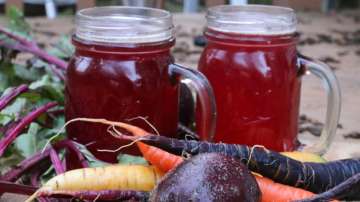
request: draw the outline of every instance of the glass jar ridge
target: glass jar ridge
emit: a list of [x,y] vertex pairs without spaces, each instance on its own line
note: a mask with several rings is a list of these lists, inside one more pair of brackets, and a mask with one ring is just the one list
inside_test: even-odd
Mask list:
[[296,17],[294,10],[290,8],[274,6],[256,5],[235,6],[233,5],[222,5],[209,8],[206,15],[207,21],[207,28],[222,32],[231,33],[245,34],[260,35],[277,35],[290,34],[296,32],[296,26],[297,22]]
[[97,7],[84,9],[77,12],[75,20],[75,36],[82,40],[101,43],[152,43],[174,39],[174,27],[172,23],[172,16],[170,12],[159,9],[152,8],[138,7],[114,6],[107,6],[105,7]]

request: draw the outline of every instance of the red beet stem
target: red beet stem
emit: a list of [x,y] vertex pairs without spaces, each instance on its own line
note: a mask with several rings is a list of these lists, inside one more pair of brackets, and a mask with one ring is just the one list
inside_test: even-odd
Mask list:
[[[37,187],[40,185],[40,181],[39,179],[41,175],[42,171],[38,169],[36,169],[32,174],[30,178],[31,185]],[[49,202],[49,200],[47,198],[43,197],[39,197],[36,199],[40,202]]]
[[[46,148],[43,152],[39,152],[26,159],[21,162],[14,168],[10,170],[6,173],[4,175],[0,176],[0,180],[8,181],[13,182],[17,180],[26,172],[32,169],[37,166],[39,166],[42,164],[39,164],[45,160],[48,160],[50,153],[51,148]],[[78,156],[81,155],[83,160],[81,162],[84,167],[88,167],[88,164],[86,160],[82,155],[80,151],[76,149],[76,145],[75,147],[74,144],[71,140],[63,140],[54,144],[53,147],[56,151],[65,148],[73,150],[75,148],[76,150],[75,152],[79,152]]]
[[69,191],[60,193],[46,192],[40,192],[39,195],[41,196],[62,197],[68,197],[70,196],[83,199],[84,200],[90,200],[92,201],[96,199],[97,200],[103,200],[108,201],[106,200],[117,201],[134,201],[132,200],[139,201],[145,201],[149,198],[149,194],[148,192],[129,190],[101,190],[97,191]]
[[75,153],[81,166],[84,168],[89,167],[89,164],[87,160],[77,147],[73,141],[69,140],[65,140],[64,139],[63,144],[66,144],[67,149],[68,149]]
[[52,164],[53,165],[55,170],[57,174],[60,174],[65,172],[65,170],[59,157],[58,154],[55,149],[51,146],[50,147],[50,157]]
[[49,148],[41,152],[39,152],[28,158],[24,160],[20,163],[14,168],[10,170],[2,176],[1,175],[0,180],[9,181],[9,182],[13,182],[19,179],[23,174],[24,173],[28,171],[41,162],[48,158],[50,151],[50,149]]
[[26,127],[33,121],[49,109],[57,105],[57,103],[55,102],[51,102],[34,110],[20,120],[20,121],[15,127],[11,128],[7,131],[5,135],[0,141],[0,157],[2,156],[5,150],[16,138],[23,130]]
[[39,187],[25,185],[17,184],[12,182],[4,181],[0,181],[0,187],[1,193],[13,193],[26,195],[30,195],[34,193],[38,188]]
[[10,38],[16,41],[18,43],[13,44],[5,43],[4,42],[0,45],[10,48],[22,51],[25,51],[33,54],[47,62],[55,65],[60,69],[65,70],[67,67],[67,62],[61,59],[56,57],[49,54],[38,46],[35,42],[27,40],[27,39],[22,37],[7,30],[1,27],[0,28],[0,33],[2,33],[6,35]]
[[28,90],[28,86],[24,84],[23,84],[19,86],[11,89],[9,93],[5,95],[0,98],[0,110],[4,109],[16,96]]

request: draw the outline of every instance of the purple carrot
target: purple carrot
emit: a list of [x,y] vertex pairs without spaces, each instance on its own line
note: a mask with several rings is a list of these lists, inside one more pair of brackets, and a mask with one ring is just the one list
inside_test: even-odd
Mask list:
[[55,149],[51,146],[50,147],[50,157],[52,164],[53,165],[55,170],[57,174],[60,174],[65,172],[65,170],[59,157],[58,154]]
[[10,38],[16,41],[18,43],[12,44],[2,42],[0,45],[10,48],[31,53],[51,64],[57,65],[56,66],[60,69],[65,70],[67,66],[67,62],[61,59],[56,57],[49,54],[38,46],[35,42],[30,41],[23,37],[13,33],[1,27],[0,28],[0,33],[2,33],[6,35]]
[[325,192],[316,195],[310,198],[296,201],[297,202],[310,202],[327,201],[331,201],[331,199],[342,198],[343,200],[345,195],[349,194],[349,192],[356,192],[359,196],[360,194],[360,173],[358,173],[345,181],[334,187]]
[[34,193],[38,188],[39,187],[25,185],[17,184],[12,182],[4,181],[1,180],[0,183],[0,187],[1,193],[13,193],[26,195],[30,195]]
[[23,84],[19,86],[11,89],[10,92],[5,95],[3,95],[0,99],[0,110],[1,110],[7,106],[16,96],[28,90],[28,86],[24,84]]
[[57,103],[55,102],[51,102],[46,104],[45,105],[34,110],[21,119],[21,121],[15,127],[11,128],[7,131],[5,135],[0,141],[0,157],[2,156],[5,150],[16,138],[23,130],[28,125],[37,118],[43,113],[47,111],[49,109],[57,105]]
[[129,190],[101,190],[97,191],[69,191],[56,194],[53,192],[40,192],[38,196],[46,196],[59,197],[63,197],[70,196],[82,199],[83,200],[90,200],[92,201],[97,200],[101,200],[122,201],[132,200],[139,201],[144,201],[149,198],[149,194],[148,192]]

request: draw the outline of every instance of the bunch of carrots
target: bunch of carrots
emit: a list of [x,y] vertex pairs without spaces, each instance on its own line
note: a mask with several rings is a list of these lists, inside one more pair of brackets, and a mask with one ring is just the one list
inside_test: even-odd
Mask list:
[[[58,195],[68,195],[84,199],[139,199],[147,196],[146,192],[151,191],[163,174],[169,171],[184,161],[183,157],[176,155],[180,150],[194,155],[205,152],[218,152],[238,158],[253,171],[260,174],[255,176],[262,194],[261,200],[265,202],[270,201],[309,201],[332,200],[338,197],[342,199],[360,200],[360,159],[349,159],[325,163],[303,163],[264,148],[252,148],[241,145],[220,144],[196,141],[179,140],[151,134],[135,126],[119,122],[114,122],[103,119],[78,118],[67,122],[82,121],[106,124],[113,128],[112,135],[116,137],[136,142],[145,159],[150,162],[153,166],[134,166],[114,165],[107,167],[79,169],[60,174],[39,188],[29,200],[30,201],[35,197],[40,197]],[[127,136],[120,133],[116,127],[128,130],[134,136]],[[312,168],[312,179],[307,178],[307,167]],[[324,169],[334,169],[334,173],[324,173]],[[271,170],[275,167],[277,168],[276,177]],[[163,150],[172,150],[173,154]],[[298,170],[297,166],[301,166],[303,170]],[[321,193],[317,195],[312,192]],[[328,183],[326,187],[322,185]],[[301,179],[304,174],[305,178]],[[272,166],[269,162],[273,162]]]

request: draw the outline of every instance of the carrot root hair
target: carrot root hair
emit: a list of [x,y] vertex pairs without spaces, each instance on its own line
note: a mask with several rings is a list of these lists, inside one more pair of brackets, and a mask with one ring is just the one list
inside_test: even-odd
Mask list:
[[[57,133],[48,140],[43,148],[42,152],[46,149],[51,142],[62,133],[69,124],[76,122],[84,122],[99,123],[110,126],[116,126],[127,130],[130,132],[137,130],[138,128],[129,124],[121,123],[123,122],[110,121],[106,119],[95,118],[91,118],[79,117],[80,118],[75,118],[68,121],[61,127]],[[149,127],[156,128],[153,126],[147,121],[146,122],[151,125]],[[134,118],[138,118],[140,117],[136,117]]]
[[[108,152],[115,153],[121,151],[123,149],[133,145],[138,142],[144,139],[143,137],[135,137],[129,144],[123,145],[118,148],[113,150],[103,149],[99,149],[96,151],[103,152]],[[107,132],[111,134],[113,137],[118,138],[120,137],[118,136],[124,136],[124,134],[117,130],[116,129],[114,125],[108,127]],[[113,129],[113,131],[109,130],[112,129]]]

